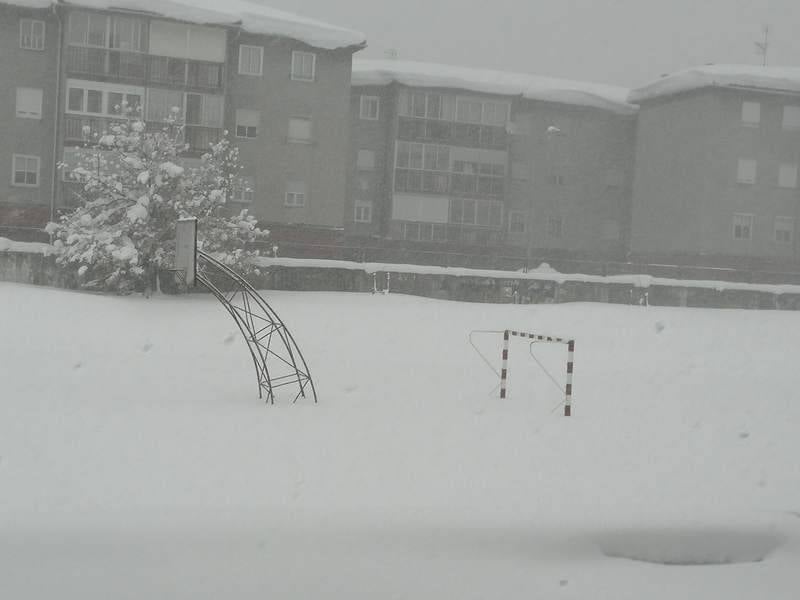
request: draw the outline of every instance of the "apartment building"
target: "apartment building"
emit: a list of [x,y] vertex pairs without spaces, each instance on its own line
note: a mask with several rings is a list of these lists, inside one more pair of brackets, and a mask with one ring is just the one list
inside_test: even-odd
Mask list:
[[646,260],[662,260],[730,266],[751,265],[764,261],[781,262],[798,258],[798,223],[800,219],[800,192],[798,188],[798,166],[800,162],[800,69],[730,65],[709,65],[670,75],[632,92],[630,101],[640,106],[636,146],[636,161],[633,194],[631,252]]
[[59,107],[56,94],[58,73],[57,62],[59,44],[58,19],[51,9],[0,4],[0,79],[4,82],[3,101],[0,105],[0,219],[0,236],[8,236],[20,239],[35,239],[54,210],[54,167],[59,151],[56,145],[55,133]]
[[627,89],[507,73],[414,62],[359,60],[353,65],[353,92],[350,105],[352,126],[348,233],[355,238],[378,238],[434,247],[484,247],[531,255],[554,250],[577,253],[620,254],[627,238],[636,108],[626,102]]
[[[8,103],[4,122],[9,133],[0,144],[11,177],[2,202],[0,227],[15,225],[40,228],[60,210],[75,203],[75,189],[66,176],[80,149],[109,127],[125,107],[141,112],[150,128],[160,128],[177,113],[188,149],[183,159],[189,168],[209,146],[227,133],[238,148],[244,168],[232,203],[247,207],[267,227],[291,225],[302,231],[341,230],[344,224],[347,158],[340,148],[347,147],[352,54],[366,45],[362,34],[238,0],[226,2],[175,0],[167,4],[134,0],[85,0],[77,3],[55,2],[39,10],[3,5],[3,68],[17,101]],[[67,168],[54,170],[54,163],[63,161]]]

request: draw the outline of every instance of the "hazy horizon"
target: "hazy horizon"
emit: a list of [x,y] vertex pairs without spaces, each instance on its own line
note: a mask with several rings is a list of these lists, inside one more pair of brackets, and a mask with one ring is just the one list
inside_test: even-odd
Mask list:
[[412,0],[378,4],[364,0],[263,0],[266,5],[364,32],[369,46],[356,55],[360,58],[384,58],[391,49],[397,52],[398,58],[521,72],[636,87],[667,73],[706,63],[762,64],[754,43],[762,37],[762,25],[770,24],[769,65],[800,65],[800,38],[793,32],[793,24],[800,24],[800,11],[795,0],[707,0],[700,6],[692,0],[674,0],[670,3],[636,0],[539,0],[535,5],[521,0],[493,0],[490,9],[470,10],[480,5],[453,0]]

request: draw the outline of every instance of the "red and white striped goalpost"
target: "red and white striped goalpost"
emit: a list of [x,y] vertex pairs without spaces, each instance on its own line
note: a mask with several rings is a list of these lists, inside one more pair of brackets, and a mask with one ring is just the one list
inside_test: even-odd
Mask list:
[[504,330],[503,335],[502,363],[501,367],[500,398],[506,398],[508,369],[508,356],[511,336],[525,338],[539,341],[566,344],[568,350],[566,376],[565,393],[564,416],[571,416],[572,386],[572,382],[574,367],[574,360],[575,340],[527,333],[510,330]]

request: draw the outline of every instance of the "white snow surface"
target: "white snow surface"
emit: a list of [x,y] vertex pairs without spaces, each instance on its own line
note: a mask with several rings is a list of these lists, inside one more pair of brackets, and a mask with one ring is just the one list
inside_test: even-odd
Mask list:
[[629,103],[638,104],[646,101],[699,89],[716,87],[729,88],[749,88],[763,90],[791,92],[800,94],[800,67],[787,67],[719,64],[695,67],[663,77],[642,87],[632,90],[628,99]]
[[118,9],[150,13],[173,19],[199,24],[228,26],[235,25],[251,33],[284,37],[297,40],[321,49],[333,49],[365,45],[366,41],[362,33],[272,8],[259,2],[244,0],[79,0],[73,2],[64,2],[60,0],[11,0],[11,4],[36,8],[45,8],[50,5],[65,4],[90,8],[111,10]]
[[[577,600],[796,599],[800,543],[800,408],[794,359],[800,324],[798,313],[633,307],[586,304],[539,306],[464,304],[393,295],[265,292],[305,353],[321,399],[319,405],[281,395],[273,407],[258,401],[250,357],[228,314],[211,297],[110,297],[0,283],[3,385],[0,406],[0,584],[3,598],[82,600],[263,598],[414,599],[557,598]],[[510,347],[508,399],[497,398],[496,377],[466,342],[470,331],[508,328],[576,337],[574,417],[560,417],[561,393],[538,368],[520,339]],[[565,358],[562,345],[535,345],[536,358],[560,381]],[[497,369],[501,337],[479,333],[474,340]],[[664,567],[639,560],[681,564],[732,563],[726,566]]]
[[616,86],[551,78],[533,75],[412,61],[356,59],[353,63],[352,86],[387,85],[394,82],[413,87],[440,88],[452,88],[497,95],[518,96],[528,99],[597,108],[625,115],[635,114],[638,108],[626,102],[630,90]]

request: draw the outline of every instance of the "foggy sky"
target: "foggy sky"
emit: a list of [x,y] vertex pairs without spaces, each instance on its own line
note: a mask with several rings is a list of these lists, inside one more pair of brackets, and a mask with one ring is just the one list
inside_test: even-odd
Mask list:
[[761,64],[753,43],[762,37],[762,24],[771,24],[770,65],[800,65],[800,0],[261,0],[267,5],[365,32],[369,47],[356,56],[382,59],[387,50],[396,49],[400,58],[515,71],[635,87],[657,78],[662,74],[707,62]]

